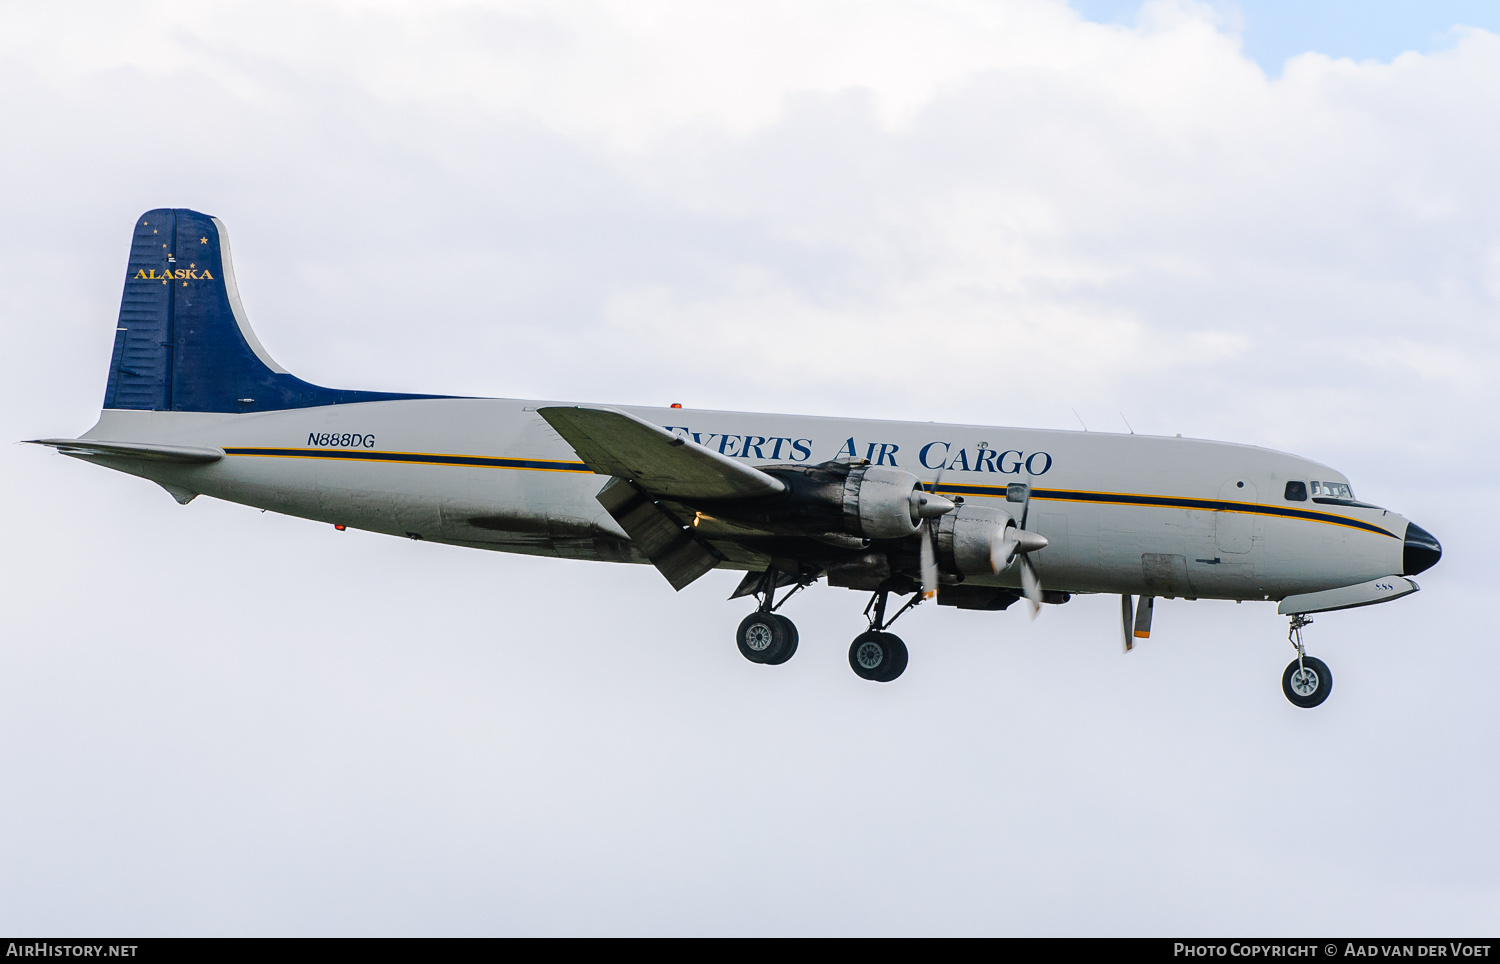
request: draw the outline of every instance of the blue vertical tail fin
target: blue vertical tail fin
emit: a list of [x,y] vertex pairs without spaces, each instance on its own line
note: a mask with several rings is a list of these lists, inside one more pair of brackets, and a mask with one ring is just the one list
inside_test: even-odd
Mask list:
[[250,328],[236,287],[225,229],[218,219],[187,209],[155,209],[140,216],[135,226],[104,403],[106,409],[237,413],[432,396],[327,389],[298,379],[273,362]]

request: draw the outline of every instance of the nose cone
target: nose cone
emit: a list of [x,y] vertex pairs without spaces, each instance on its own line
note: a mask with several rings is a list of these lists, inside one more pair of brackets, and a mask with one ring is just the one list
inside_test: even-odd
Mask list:
[[1404,575],[1414,575],[1429,569],[1440,560],[1442,552],[1441,546],[1436,538],[1425,530],[1413,523],[1409,523],[1405,534],[1403,560]]

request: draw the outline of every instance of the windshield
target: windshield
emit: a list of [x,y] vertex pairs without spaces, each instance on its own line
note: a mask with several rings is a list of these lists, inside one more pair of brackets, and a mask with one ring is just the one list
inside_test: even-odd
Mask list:
[[1311,481],[1311,493],[1313,497],[1334,498],[1348,500],[1354,499],[1350,486],[1346,483]]

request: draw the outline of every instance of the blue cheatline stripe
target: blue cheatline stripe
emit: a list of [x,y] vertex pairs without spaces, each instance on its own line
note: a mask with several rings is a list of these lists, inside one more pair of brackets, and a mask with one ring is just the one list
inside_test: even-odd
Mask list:
[[584,473],[592,473],[585,463],[579,462],[535,459],[490,457],[432,453],[393,452],[338,449],[234,448],[227,446],[224,450],[227,456],[237,456],[331,460],[440,465]]
[[[1343,526],[1395,538],[1402,538],[1377,525],[1335,514],[1286,507],[1237,502],[1139,494],[1034,488],[1030,495],[1040,500],[1231,512],[1287,518]],[[592,470],[583,462],[428,453],[372,451],[345,449],[306,449],[225,447],[226,456],[237,456],[376,462],[383,463],[441,465],[592,474]],[[947,483],[936,486],[936,491],[949,494],[997,498],[1005,498],[1006,487]]]
[[[1031,496],[1039,500],[1186,509],[1204,511],[1221,511],[1295,519],[1343,526],[1394,538],[1402,538],[1377,525],[1337,514],[1278,506],[1228,501],[1136,494],[1057,489],[1032,488]],[[935,488],[941,493],[999,498],[1005,498],[1006,487],[943,483]]]

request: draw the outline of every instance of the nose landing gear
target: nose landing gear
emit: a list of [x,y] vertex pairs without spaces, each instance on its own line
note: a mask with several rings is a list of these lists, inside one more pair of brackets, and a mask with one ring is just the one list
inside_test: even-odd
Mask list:
[[1289,701],[1300,708],[1311,708],[1322,704],[1330,695],[1333,683],[1332,673],[1323,661],[1306,655],[1301,633],[1302,628],[1313,621],[1304,615],[1292,615],[1288,638],[1297,652],[1297,658],[1286,667],[1282,681],[1284,693]]

